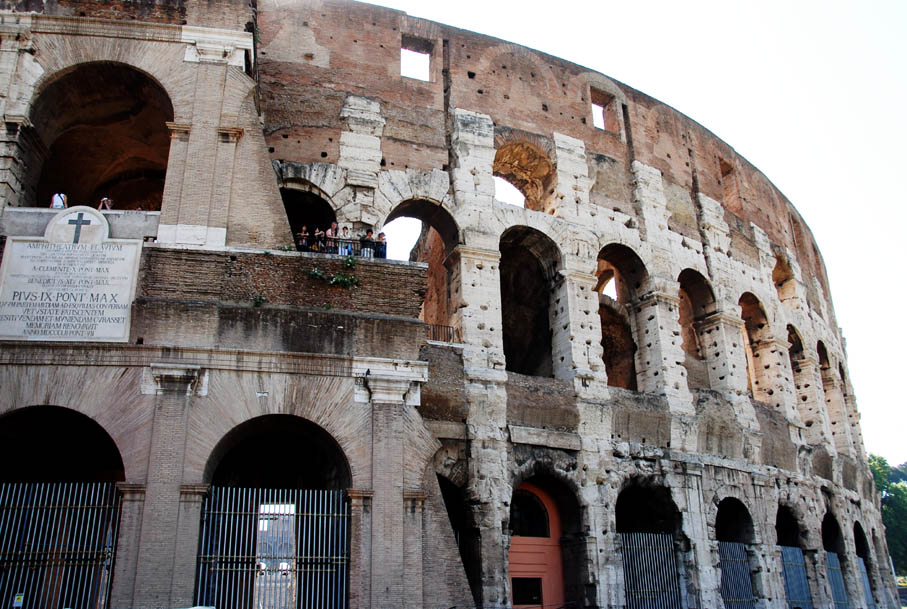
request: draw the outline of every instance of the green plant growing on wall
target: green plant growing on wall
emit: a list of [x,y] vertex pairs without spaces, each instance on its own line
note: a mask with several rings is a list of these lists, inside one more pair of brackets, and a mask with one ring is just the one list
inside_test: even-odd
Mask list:
[[[317,267],[308,271],[308,276],[313,279],[321,280],[332,286],[338,286],[348,289],[360,284],[360,280],[356,275],[351,272],[343,272],[329,275]],[[348,257],[344,262],[345,268],[350,269],[355,268],[355,261],[352,257]]]

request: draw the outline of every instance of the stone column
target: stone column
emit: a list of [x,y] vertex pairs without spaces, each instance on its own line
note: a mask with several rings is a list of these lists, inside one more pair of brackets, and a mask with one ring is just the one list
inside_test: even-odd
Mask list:
[[168,122],[166,124],[170,132],[170,149],[167,162],[167,169],[162,200],[160,223],[164,228],[162,232],[159,228],[158,240],[162,242],[172,242],[176,239],[175,227],[179,222],[182,199],[184,177],[186,169],[189,136],[192,128],[189,123]]
[[591,222],[591,213],[595,211],[594,206],[589,204],[589,194],[593,181],[588,175],[588,168],[584,141],[555,132],[554,137],[557,171],[556,194],[549,201],[549,208],[543,211],[572,222]]
[[738,316],[717,312],[706,317],[697,323],[695,329],[699,338],[703,356],[707,362],[710,387],[714,390],[727,394],[731,393],[742,394],[747,392],[747,366],[745,350],[742,340],[744,324]]
[[500,251],[475,248],[459,245],[451,255],[449,263],[452,270],[451,283],[451,324],[460,330],[464,347],[464,365],[468,368],[484,368],[503,371],[505,367],[503,340],[499,266]]
[[371,593],[371,581],[370,577],[372,553],[372,533],[371,518],[373,493],[371,490],[351,489],[347,493],[350,499],[350,521],[349,525],[350,539],[349,590],[349,607],[370,607]]
[[793,370],[794,382],[797,395],[797,407],[805,428],[805,439],[808,444],[815,446],[823,445],[830,449],[830,453],[835,453],[827,412],[823,406],[824,396],[822,389],[821,377],[817,361],[809,355],[805,355],[799,359],[793,362]]
[[777,339],[766,339],[751,345],[756,373],[753,389],[755,399],[765,402],[784,413],[786,418],[795,426],[801,427],[802,423],[796,405],[796,397],[794,387],[793,373],[791,369],[789,355],[790,344],[786,341]]
[[556,292],[552,304],[551,326],[553,331],[552,349],[554,373],[555,377],[564,380],[575,379],[584,380],[587,387],[590,381],[598,381],[604,387],[608,383],[602,359],[601,334],[601,323],[598,311],[598,295],[594,290],[597,280],[594,275],[578,271],[563,271],[561,275],[563,279]]
[[209,484],[182,484],[179,489],[179,512],[178,516],[176,549],[174,559],[174,574],[171,591],[171,602],[178,607],[194,605],[194,595],[195,574],[197,563],[202,503],[210,488]]
[[826,407],[831,426],[831,431],[834,445],[838,453],[851,457],[855,456],[854,444],[851,431],[851,426],[845,411],[846,405],[844,400],[842,383],[833,369],[829,368],[821,371],[822,382],[824,390]]
[[683,414],[695,414],[686,379],[686,372],[683,366],[684,356],[681,345],[677,288],[676,281],[672,290],[665,280],[658,290],[650,292],[629,306],[634,310],[634,338],[637,344],[636,367],[640,390],[667,396],[671,411]]
[[[198,367],[161,364],[152,364],[143,381],[143,390],[156,395],[155,401],[146,489],[139,545],[140,550],[133,601],[134,607],[169,607],[182,603],[185,599],[173,599],[173,589],[183,590],[194,585],[194,561],[178,554],[185,549],[180,543],[180,488],[186,444],[188,412],[193,396],[202,386],[202,372]],[[188,559],[193,566],[186,572],[177,571],[177,566],[183,567]],[[194,524],[197,530],[199,522],[197,512]],[[197,545],[191,548],[193,558],[197,550]]]
[[425,496],[423,491],[411,491],[404,491],[404,535],[406,540],[419,540],[419,543],[407,543],[403,554],[405,577],[403,599],[403,607],[421,607],[423,603],[423,549],[422,545]]
[[145,494],[145,485],[121,482],[117,484],[122,496],[122,503],[112,586],[110,594],[112,607],[120,607],[124,609],[131,609],[133,605],[133,597],[135,586],[137,566],[139,562],[140,540]]
[[339,114],[344,126],[340,136],[340,143],[338,166],[346,171],[346,192],[334,202],[342,206],[337,215],[338,222],[354,222],[354,229],[373,228],[385,219],[375,206],[375,192],[378,185],[378,175],[381,170],[380,164],[382,156],[381,141],[385,120],[382,116],[379,102],[363,97],[348,95]]
[[212,198],[205,224],[209,227],[206,242],[206,246],[223,246],[226,242],[227,219],[231,203],[233,184],[233,175],[235,175],[236,149],[243,134],[243,129],[239,127],[220,125],[217,130],[216,153],[214,171],[215,177]]

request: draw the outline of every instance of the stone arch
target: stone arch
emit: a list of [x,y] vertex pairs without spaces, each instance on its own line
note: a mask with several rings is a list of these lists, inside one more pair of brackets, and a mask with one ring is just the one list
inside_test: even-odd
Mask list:
[[754,544],[756,539],[755,527],[749,510],[744,503],[735,497],[724,497],[717,506],[715,521],[715,538],[719,541],[742,543],[750,545]]
[[[509,555],[511,582],[516,578],[541,569],[547,571],[543,578],[551,577],[561,582],[562,595],[543,599],[544,604],[555,603],[581,603],[585,595],[584,585],[589,569],[585,556],[584,541],[584,514],[578,495],[575,481],[564,476],[547,462],[533,460],[527,467],[523,468],[515,475],[510,502],[511,509],[508,524],[511,533]],[[549,565],[537,564],[529,569],[518,570],[514,566],[514,556],[522,552],[534,555],[545,554]],[[522,506],[539,508],[520,515],[515,513]],[[536,522],[533,516],[543,512],[548,520],[544,523]],[[516,590],[512,587],[512,597],[516,605]]]
[[523,140],[506,142],[498,145],[492,167],[493,176],[505,179],[524,195],[526,209],[550,213],[554,213],[552,202],[557,176],[555,165],[548,154],[536,144]]
[[699,326],[704,319],[716,311],[716,300],[712,289],[707,279],[696,270],[688,268],[680,272],[678,277],[679,287],[679,322],[681,330],[681,346],[684,353],[684,366],[687,371],[687,381],[689,389],[706,389],[710,387],[708,367],[704,351],[701,343]]
[[170,132],[166,123],[174,120],[174,106],[166,90],[156,78],[133,66],[119,62],[93,61],[76,65],[56,73],[38,88],[29,109],[29,119],[42,146],[32,147],[29,152],[26,197],[21,203],[44,207],[49,204],[51,195],[58,192],[67,194],[70,206],[80,204],[95,206],[103,196],[113,199],[116,209],[160,210],[170,148]]
[[769,325],[765,310],[757,297],[752,292],[744,292],[737,303],[741,309],[741,316],[744,323],[742,334],[747,361],[748,373],[748,387],[757,399],[767,401],[768,382],[764,367],[759,364],[758,348],[762,342],[770,339],[770,332]]
[[[598,254],[595,274],[598,279],[595,289],[598,294],[602,340],[603,358],[609,386],[634,390],[638,389],[635,358],[637,346],[634,337],[635,319],[632,304],[642,293],[648,281],[647,269],[641,259],[631,248],[619,243],[613,243],[603,246]],[[609,290],[609,285],[613,288],[609,295],[604,293]]]
[[503,342],[507,371],[538,376],[554,376],[554,369],[552,346],[559,327],[552,323],[557,314],[557,303],[553,302],[557,287],[562,280],[559,271],[562,267],[562,256],[559,248],[552,240],[540,231],[524,226],[516,226],[503,231],[499,244],[501,255],[499,270],[500,274]]
[[296,247],[298,251],[312,251],[319,248],[323,248],[323,239],[319,240],[315,235],[316,229],[322,232],[327,230],[337,219],[334,206],[329,195],[309,181],[298,179],[284,180],[280,193],[281,197]]
[[105,428],[90,416],[66,407],[42,405],[16,409],[0,415],[0,462],[7,464],[0,472],[0,482],[98,482],[125,481],[126,471],[119,447]]
[[867,601],[871,599],[879,585],[877,580],[876,563],[872,556],[872,552],[866,535],[860,522],[855,520],[853,526],[853,537],[856,556],[863,561],[863,568],[866,573],[866,579],[862,580],[865,586],[868,581],[869,590],[864,590]]
[[774,285],[781,303],[788,307],[794,306],[797,295],[797,284],[790,264],[786,256],[780,255],[776,255],[776,263],[772,271],[772,281]]
[[853,455],[853,447],[847,414],[847,405],[844,398],[844,385],[831,361],[826,347],[823,341],[819,340],[816,345],[816,349],[819,365],[825,403],[834,442],[836,448],[841,454]]
[[210,453],[205,467],[203,481],[221,486],[233,486],[263,488],[346,489],[352,487],[352,472],[348,459],[337,441],[323,428],[301,417],[287,414],[270,414],[251,418],[236,426],[221,438]]
[[796,511],[788,504],[783,502],[778,504],[775,522],[775,530],[777,545],[792,547],[797,547],[803,549],[808,535],[801,525],[801,521]]
[[[821,522],[821,530],[822,546],[826,554],[826,564],[829,579],[832,579],[831,571],[829,563],[830,559],[829,554],[835,554],[840,564],[840,569],[843,582],[844,593],[848,599],[854,597],[851,588],[853,584],[850,580],[850,562],[847,555],[845,539],[838,520],[830,508],[828,508]],[[835,602],[839,602],[839,598],[835,598]],[[834,582],[831,589],[835,588]]]
[[787,342],[789,343],[788,354],[792,370],[797,370],[798,364],[805,356],[802,338],[799,332],[792,324],[788,324],[786,328],[787,332]]

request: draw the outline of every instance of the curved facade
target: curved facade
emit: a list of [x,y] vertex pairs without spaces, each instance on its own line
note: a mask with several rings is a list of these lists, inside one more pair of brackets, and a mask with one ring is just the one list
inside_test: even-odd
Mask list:
[[[515,45],[365,4],[342,2],[174,2],[116,4],[83,0],[36,7],[24,3],[1,13],[3,122],[0,225],[7,246],[54,239],[56,222],[81,228],[64,210],[47,209],[52,193],[93,208],[104,195],[115,204],[88,219],[140,251],[120,340],[83,333],[36,335],[42,322],[66,324],[67,307],[47,307],[37,322],[10,295],[0,353],[0,434],[21,452],[44,455],[0,479],[11,503],[20,502],[9,483],[116,482],[119,500],[113,560],[92,604],[116,607],[303,606],[325,590],[320,606],[380,607],[535,606],[556,602],[573,607],[638,607],[653,593],[665,607],[832,607],[897,607],[882,521],[823,262],[803,218],[766,177],[705,128],[655,99],[583,67]],[[382,259],[379,248],[357,238],[399,217],[418,218],[424,226],[409,263]],[[336,586],[307,580],[305,526],[335,541]],[[117,471],[60,440],[70,428],[103,430],[120,451]],[[271,490],[330,492],[331,515],[346,509],[342,526],[304,520],[318,509]],[[232,489],[258,489],[235,511],[253,523],[210,525]],[[496,176],[522,191],[523,207],[495,200]],[[418,78],[401,75],[401,51],[415,53],[428,67]],[[334,222],[356,237],[346,242],[314,235]],[[53,286],[82,271],[72,267],[34,283]],[[297,541],[276,558],[268,553],[280,534]],[[20,268],[4,259],[6,286]],[[66,459],[66,479],[56,479],[54,462]],[[238,540],[233,552],[217,545],[220,536]],[[31,595],[23,606],[54,605]],[[210,583],[227,571],[246,574]]]

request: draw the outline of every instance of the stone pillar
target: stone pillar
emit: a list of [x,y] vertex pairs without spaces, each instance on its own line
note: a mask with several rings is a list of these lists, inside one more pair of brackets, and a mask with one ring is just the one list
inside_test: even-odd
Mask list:
[[842,383],[833,369],[829,368],[821,371],[822,382],[824,390],[826,407],[831,426],[831,431],[834,445],[838,453],[851,457],[855,456],[854,444],[851,431],[851,426],[845,411],[846,405],[844,400]]
[[805,439],[808,444],[815,446],[823,445],[830,448],[829,452],[834,453],[834,448],[826,409],[823,407],[824,397],[818,363],[812,356],[805,355],[799,359],[793,362],[793,370],[794,382],[797,395],[797,407],[805,428]]
[[381,142],[385,120],[382,116],[379,102],[363,97],[348,95],[345,99],[340,115],[344,127],[341,133],[338,166],[346,170],[346,192],[334,202],[342,207],[337,213],[338,222],[346,221],[354,223],[354,229],[373,228],[385,218],[380,217],[375,205],[375,191],[378,185],[378,177],[382,155]]
[[[404,491],[404,537],[412,542],[406,544],[403,554],[405,578],[403,596],[403,607],[421,607],[423,603],[423,549],[421,541],[423,536],[423,525],[425,494],[422,490],[414,491]],[[420,543],[413,543],[417,539]]]
[[347,492],[350,502],[350,521],[349,525],[350,543],[349,588],[349,607],[370,607],[371,591],[372,528],[371,521],[373,491],[369,490],[351,489]]
[[686,379],[686,371],[683,365],[684,357],[681,345],[677,283],[671,289],[665,281],[659,290],[650,292],[629,306],[634,309],[634,338],[637,345],[636,368],[640,391],[666,395],[672,412],[691,415],[695,414]]
[[549,199],[549,208],[542,211],[572,222],[591,222],[590,212],[594,211],[594,206],[589,204],[589,193],[593,182],[588,175],[588,167],[584,142],[560,133],[554,132],[557,173],[556,195]]
[[794,387],[793,373],[791,369],[789,355],[790,344],[786,341],[777,339],[766,339],[751,345],[754,360],[755,376],[753,391],[755,399],[765,402],[784,413],[788,421],[798,426],[802,425],[796,405],[796,398]]
[[451,271],[451,325],[459,329],[464,345],[464,365],[468,368],[484,368],[503,371],[505,367],[503,340],[499,264],[500,251],[473,248],[461,245],[454,250],[449,260]]
[[738,316],[719,312],[709,315],[694,325],[699,339],[703,355],[708,366],[709,382],[711,389],[727,394],[742,394],[747,392],[747,367],[745,349],[742,342],[743,322]]
[[243,129],[239,127],[222,125],[217,128],[216,153],[214,172],[215,176],[214,185],[214,190],[207,218],[205,222],[208,227],[208,234],[207,245],[226,244],[227,219],[231,203],[233,186],[233,177],[235,173],[236,153],[238,143],[243,134]]
[[594,275],[578,271],[563,271],[561,275],[563,279],[557,289],[552,304],[551,326],[553,331],[552,349],[554,373],[556,378],[567,380],[577,378],[581,381],[579,391],[591,381],[598,381],[602,387],[606,387],[607,377],[602,359],[601,334],[601,323],[598,311],[598,294],[594,290],[597,280]]
[[[0,125],[0,214],[7,205],[20,205],[32,203],[34,194],[30,189],[37,185],[29,183],[37,180],[47,154],[47,150],[36,134],[25,116],[4,115],[4,120]],[[0,62],[5,57],[9,57],[11,53],[0,53]],[[5,45],[11,38],[3,37],[7,40],[0,41],[0,46]]]
[[133,596],[135,587],[136,573],[139,561],[140,541],[145,494],[145,485],[121,482],[117,484],[122,496],[122,503],[112,586],[110,594],[112,607],[119,607],[125,609],[131,609],[133,605]]
[[[133,602],[134,607],[171,607],[188,599],[172,599],[173,589],[183,590],[194,585],[194,560],[190,559],[192,566],[187,572],[177,571],[177,566],[184,567],[187,559],[177,554],[184,548],[180,542],[180,488],[186,444],[188,413],[193,394],[203,386],[201,371],[198,367],[161,364],[151,364],[143,380],[143,390],[156,395],[155,401],[145,498],[143,506],[139,556]],[[196,511],[194,536],[197,540],[199,520]],[[191,548],[191,556],[196,556],[197,544]]]
[[162,200],[160,224],[170,228],[158,233],[158,240],[165,242],[175,240],[175,228],[179,223],[182,198],[184,177],[186,169],[189,136],[191,131],[190,123],[167,122],[166,124],[170,132],[170,149],[167,162],[167,169]]
[[207,484],[184,484],[179,487],[179,512],[178,516],[176,549],[174,559],[174,574],[171,591],[171,602],[175,607],[190,606],[194,604],[194,594],[195,574],[197,563],[201,517],[203,501],[211,486]]

